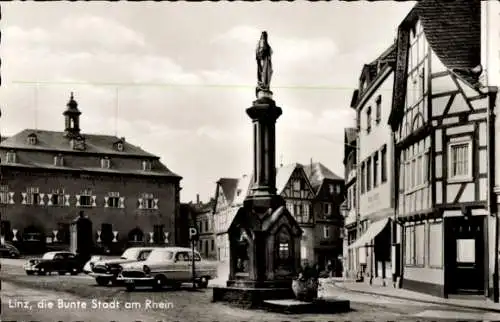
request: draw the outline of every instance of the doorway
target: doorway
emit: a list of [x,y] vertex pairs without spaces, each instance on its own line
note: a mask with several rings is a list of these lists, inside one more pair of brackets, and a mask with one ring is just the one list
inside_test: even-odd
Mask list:
[[446,218],[447,234],[446,238],[445,261],[447,268],[446,277],[447,275],[448,293],[453,294],[484,294],[484,256],[485,252],[484,247],[484,216],[472,216],[468,217],[458,217]]

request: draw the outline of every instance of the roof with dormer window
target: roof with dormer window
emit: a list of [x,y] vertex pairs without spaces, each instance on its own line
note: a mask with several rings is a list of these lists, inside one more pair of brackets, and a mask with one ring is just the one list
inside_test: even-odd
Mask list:
[[[0,144],[0,150],[22,150],[29,153],[24,153],[22,166],[36,168],[52,168],[85,171],[95,171],[119,174],[121,173],[154,176],[161,176],[180,177],[169,169],[159,161],[159,157],[145,151],[139,147],[127,142],[123,142],[124,148],[122,152],[115,149],[113,144],[121,139],[114,136],[95,134],[85,134],[86,149],[82,151],[76,151],[72,149],[70,142],[63,132],[40,130],[27,129],[5,139]],[[142,171],[142,167],[138,165],[137,169],[120,167],[115,167],[111,169],[97,167],[83,167],[55,166],[52,161],[45,163],[40,162],[39,159],[34,157],[37,152],[46,152],[64,155],[70,155],[75,154],[93,156],[97,155],[102,158],[106,156],[117,157],[121,157],[155,160],[155,170],[146,172]],[[28,136],[33,133],[37,135],[37,145],[28,144]],[[29,157],[32,152],[33,157]]]

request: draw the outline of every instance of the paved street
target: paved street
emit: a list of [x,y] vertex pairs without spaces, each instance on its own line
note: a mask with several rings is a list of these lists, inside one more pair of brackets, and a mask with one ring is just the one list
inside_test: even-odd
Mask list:
[[[351,299],[352,312],[335,315],[287,315],[257,311],[237,309],[224,304],[211,302],[211,290],[192,290],[187,284],[183,289],[176,291],[166,289],[160,293],[145,290],[129,293],[120,288],[95,286],[94,280],[86,276],[49,276],[41,277],[24,275],[21,267],[8,265],[3,262],[1,276],[2,284],[2,321],[16,321],[27,320],[50,321],[56,320],[69,321],[139,321],[288,321],[357,321],[362,320],[421,321],[426,320],[441,321],[462,319],[469,320],[500,320],[500,314],[488,313],[470,310],[457,312],[456,308],[431,305],[414,301],[393,299],[387,297],[353,293],[336,287],[330,284],[326,286],[324,295]],[[11,305],[25,301],[32,305],[31,309],[21,307],[9,308],[9,299]],[[58,301],[64,301],[65,305],[80,305],[78,309],[58,308]],[[54,308],[37,308],[37,303],[46,303],[50,301],[56,304]],[[114,303],[117,308],[111,307],[106,303]],[[100,308],[94,310],[92,305],[96,306],[100,304]],[[84,303],[87,307],[83,308]]]

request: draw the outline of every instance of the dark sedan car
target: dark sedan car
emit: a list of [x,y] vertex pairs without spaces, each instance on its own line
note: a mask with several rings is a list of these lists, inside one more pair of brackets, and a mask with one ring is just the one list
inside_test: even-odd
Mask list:
[[31,275],[35,274],[40,275],[45,275],[48,273],[57,272],[61,275],[68,273],[75,275],[82,271],[82,264],[75,254],[70,252],[64,251],[52,251],[44,254],[42,258],[33,259],[29,259],[24,266],[27,275]]
[[18,249],[14,246],[13,245],[6,242],[5,244],[0,245],[0,257],[5,258],[18,258],[20,257],[20,253]]

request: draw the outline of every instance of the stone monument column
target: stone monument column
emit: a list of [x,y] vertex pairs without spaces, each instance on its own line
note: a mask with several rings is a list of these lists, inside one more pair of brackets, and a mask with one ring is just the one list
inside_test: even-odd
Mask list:
[[275,123],[282,113],[282,109],[276,105],[270,87],[270,82],[272,74],[271,49],[267,41],[267,33],[263,32],[258,44],[256,53],[257,67],[257,76],[256,99],[246,111],[253,124],[253,174],[249,192],[233,220],[228,230],[230,245],[230,271],[226,287],[214,287],[214,301],[243,302],[250,302],[251,306],[266,299],[293,297],[291,283],[300,262],[300,240],[302,231],[294,217],[286,209],[284,199],[277,194],[276,184],[275,145]]
[[253,180],[251,184],[250,195],[246,198],[245,203],[249,207],[265,211],[270,208],[274,209],[283,204],[282,198],[276,195],[276,175],[275,156],[276,152],[275,143],[275,123],[282,113],[282,109],[276,105],[272,97],[272,93],[270,92],[259,92],[260,98],[254,101],[252,106],[246,110],[247,115],[252,119],[253,125],[253,134],[254,142],[253,147],[254,153]]

